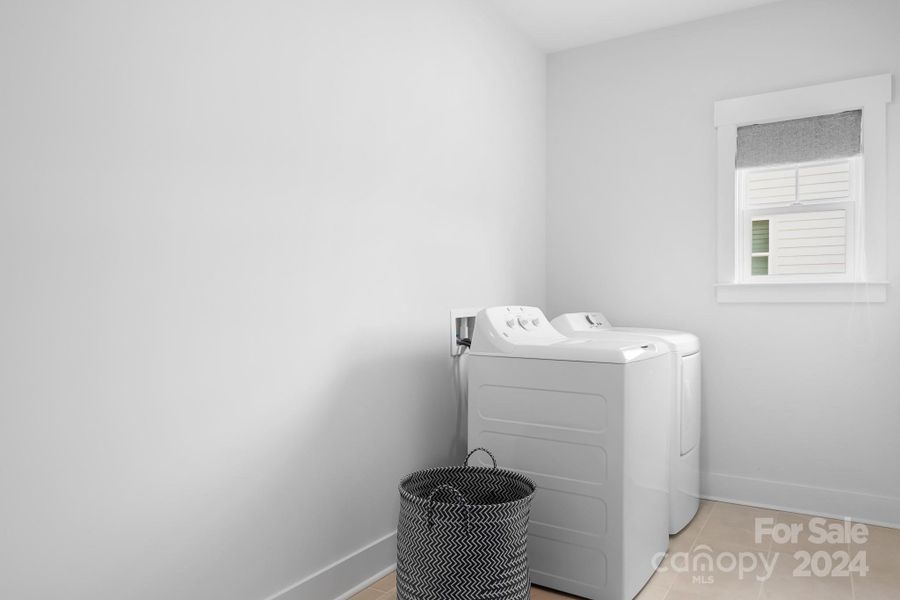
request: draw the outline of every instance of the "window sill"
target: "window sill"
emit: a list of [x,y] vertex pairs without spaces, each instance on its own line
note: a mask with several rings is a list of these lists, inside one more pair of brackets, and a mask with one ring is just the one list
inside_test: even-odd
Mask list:
[[888,283],[882,282],[771,283],[732,283],[716,284],[716,299],[720,303],[886,303]]

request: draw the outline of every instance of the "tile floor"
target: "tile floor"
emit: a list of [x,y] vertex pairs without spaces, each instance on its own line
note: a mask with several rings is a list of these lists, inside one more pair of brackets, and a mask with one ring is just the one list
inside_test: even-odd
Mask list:
[[[868,539],[864,544],[846,543],[813,544],[810,540],[809,517],[788,513],[724,503],[704,501],[693,522],[670,541],[669,554],[661,566],[670,568],[656,573],[638,596],[637,600],[712,600],[900,600],[900,530],[868,526]],[[815,576],[815,570],[830,572],[823,554],[807,568],[794,554],[805,550],[812,553],[826,551],[832,558],[834,567],[846,561],[844,551],[851,557],[864,550],[868,572],[864,577],[854,573],[843,576]],[[726,552],[755,554],[773,564],[770,577],[761,583],[754,575],[764,576],[762,566],[742,578],[735,572],[729,572],[730,563],[719,560]],[[757,544],[755,537],[755,521],[756,517],[771,517],[777,524],[804,526],[795,542],[774,543],[770,535]],[[392,573],[356,595],[351,600],[396,600],[396,578]],[[725,567],[720,571],[698,570],[678,569],[681,552],[689,552],[691,559],[708,552]],[[531,600],[566,600],[574,597],[534,586]],[[810,571],[810,576],[796,576],[794,570]],[[825,527],[841,523],[829,520]]]

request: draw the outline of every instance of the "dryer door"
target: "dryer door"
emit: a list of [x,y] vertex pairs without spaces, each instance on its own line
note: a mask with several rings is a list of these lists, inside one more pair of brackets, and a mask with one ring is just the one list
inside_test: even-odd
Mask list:
[[701,424],[701,352],[690,355],[682,358],[681,431],[681,456],[686,455],[699,445]]

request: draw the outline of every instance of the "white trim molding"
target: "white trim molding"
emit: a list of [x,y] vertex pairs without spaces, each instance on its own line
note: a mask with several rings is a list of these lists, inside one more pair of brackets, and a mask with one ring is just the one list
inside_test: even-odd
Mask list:
[[[887,242],[886,238],[887,186],[886,104],[892,101],[892,75],[885,74],[719,101],[714,104],[714,124],[717,129],[717,248],[717,276],[716,297],[719,302],[885,302],[887,286]],[[860,268],[855,281],[839,283],[741,283],[737,271],[735,248],[737,224],[735,189],[735,157],[737,128],[744,125],[787,120],[862,108],[862,135],[865,166],[864,184],[865,196],[860,216],[864,242],[859,261]]]
[[359,549],[265,599],[268,600],[346,600],[394,570],[396,566],[396,530]]
[[775,481],[718,473],[702,473],[701,478],[701,496],[706,499],[767,508],[789,512],[840,519],[849,518],[855,521],[887,527],[900,528],[900,498],[883,496]]
[[719,303],[886,303],[888,282],[795,282],[791,283],[761,282],[759,283],[736,283],[716,284],[716,298]]

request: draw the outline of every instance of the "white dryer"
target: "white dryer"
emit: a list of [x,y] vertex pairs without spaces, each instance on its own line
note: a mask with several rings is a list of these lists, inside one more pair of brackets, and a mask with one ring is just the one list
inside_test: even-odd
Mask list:
[[483,446],[494,452],[500,464],[528,475],[537,485],[529,528],[528,554],[532,582],[594,600],[631,600],[654,573],[654,556],[667,550],[669,517],[668,492],[668,444],[674,362],[668,345],[649,338],[620,340],[611,335],[599,340],[569,338],[559,333],[536,307],[492,307],[478,313],[468,362],[468,442],[470,449]]
[[670,533],[677,533],[693,519],[699,507],[699,465],[701,417],[701,363],[700,342],[696,335],[678,331],[638,328],[613,327],[600,312],[582,313],[563,314],[551,321],[555,328],[566,336],[583,339],[603,339],[608,335],[620,340],[623,336],[632,336],[637,340],[653,339],[665,341],[675,351],[677,360],[673,385],[676,391],[671,434],[670,464],[671,476],[670,521]]

